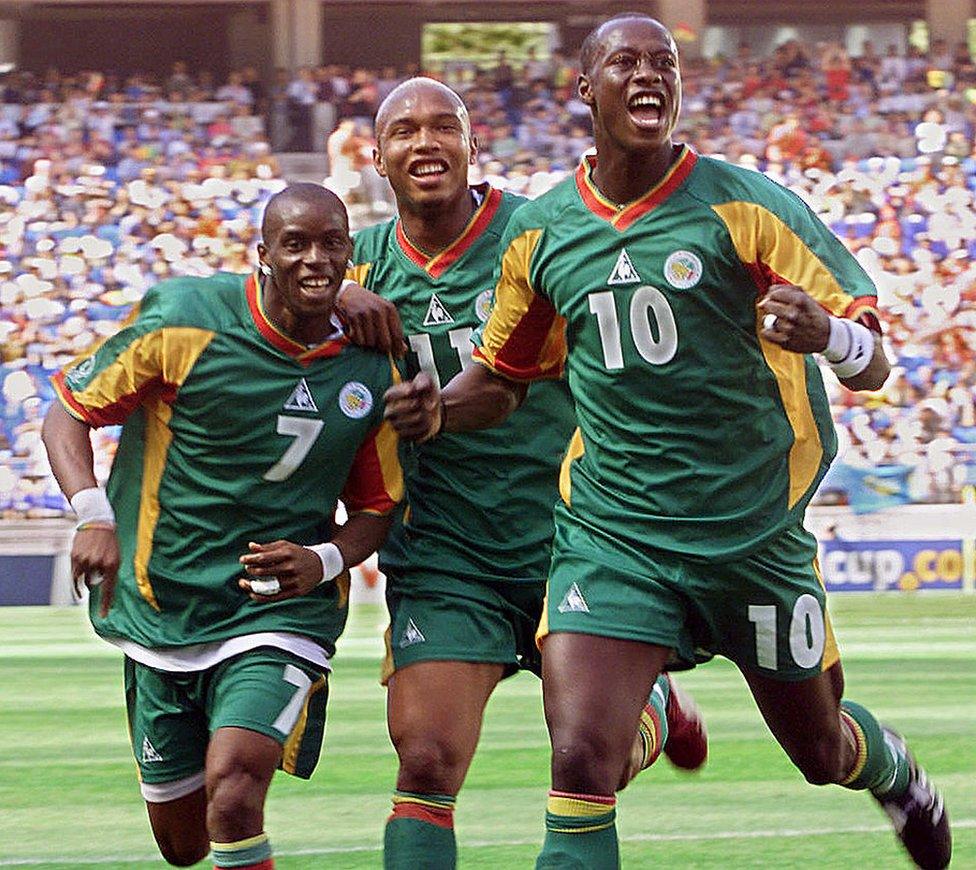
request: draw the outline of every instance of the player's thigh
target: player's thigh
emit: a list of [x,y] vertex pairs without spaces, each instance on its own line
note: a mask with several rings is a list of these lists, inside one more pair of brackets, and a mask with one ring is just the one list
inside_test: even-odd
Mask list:
[[163,855],[172,863],[187,864],[202,858],[210,846],[206,827],[205,762],[209,734],[201,701],[201,677],[197,674],[174,674],[158,671],[127,658],[124,665],[127,715],[133,751],[139,773],[140,789],[146,804],[153,833]]
[[388,581],[387,599],[390,621],[387,637],[387,653],[383,668],[383,678],[386,682],[392,673],[417,663],[439,661],[502,665],[506,676],[524,667],[538,672],[538,656],[534,638],[544,597],[544,585],[540,582],[508,585],[485,583],[474,577],[468,578],[429,572],[421,576],[414,574],[403,577],[391,576]]
[[[289,774],[308,779],[315,767],[319,757],[325,724],[328,689],[328,676],[314,665],[286,651],[263,647],[239,655],[220,664],[214,671],[208,689],[206,709],[211,733],[216,734],[219,729],[243,729],[268,738],[280,747],[280,768]],[[227,758],[223,752],[208,761],[208,773],[218,760]],[[227,749],[234,749],[232,739]]]
[[504,665],[495,662],[420,661],[396,670],[388,682],[388,724],[391,739],[401,757],[409,753],[430,754],[429,762],[454,767],[466,768],[474,753],[480,733],[483,714],[488,698],[504,674]]
[[672,666],[692,666],[695,661],[694,643],[689,627],[686,597],[682,588],[681,565],[672,555],[637,546],[603,532],[598,532],[577,522],[572,517],[562,516],[557,523],[544,615],[538,631],[544,659],[548,654],[546,636],[557,633],[584,634],[674,649],[671,661]]
[[[777,681],[805,681],[825,673],[839,661],[839,654],[826,607],[826,595],[819,570],[815,538],[799,526],[786,530],[758,552],[745,558],[728,562],[715,561],[695,567],[690,585],[697,618],[705,627],[701,642],[713,653],[725,655],[744,670]],[[824,678],[824,685],[829,688],[832,678]]]
[[206,751],[209,733],[201,696],[199,675],[162,672],[126,658],[124,663],[127,716],[133,752],[137,764],[143,797],[149,802],[165,802],[179,799],[203,786]]

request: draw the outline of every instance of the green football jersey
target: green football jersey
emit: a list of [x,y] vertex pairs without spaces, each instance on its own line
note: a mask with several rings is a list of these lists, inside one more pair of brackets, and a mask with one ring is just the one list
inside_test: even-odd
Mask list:
[[618,207],[604,199],[591,180],[593,160],[584,160],[575,176],[517,212],[507,227],[495,304],[475,358],[507,376],[524,381],[567,374],[579,423],[562,475],[562,499],[575,518],[624,542],[703,557],[748,552],[800,517],[836,451],[836,438],[820,373],[813,356],[791,353],[760,337],[762,326],[756,303],[772,284],[796,283],[834,315],[859,317],[876,304],[874,286],[853,257],[800,199],[762,175],[695,154],[685,146],[664,180],[637,201]]
[[[464,577],[475,576],[487,581],[541,580],[547,573],[553,529],[552,510],[556,501],[559,467],[575,424],[568,392],[561,382],[533,385],[524,403],[504,426],[491,431],[443,435],[421,446],[404,447],[407,499],[406,520],[394,529],[380,555],[382,568],[409,584],[410,572],[431,569]],[[397,220],[363,230],[356,235],[352,275],[364,285],[396,304],[410,347],[407,364],[410,377],[422,369],[444,386],[471,361],[471,334],[482,325],[490,309],[500,238],[511,213],[525,201],[484,185],[477,190],[483,198],[468,226],[455,243],[431,259],[412,246]]]
[[154,648],[212,642],[262,631],[292,632],[317,640],[330,656],[345,622],[348,582],[322,585],[308,596],[275,603],[253,603],[238,586],[248,542],[282,539],[305,545],[329,540],[336,501],[341,497],[350,511],[390,512],[403,493],[395,434],[382,420],[382,394],[398,377],[388,357],[350,345],[342,334],[310,349],[279,332],[265,315],[256,276],[221,274],[208,279],[172,279],[152,288],[118,333],[80,357],[53,379],[68,412],[93,426],[122,423],[122,432],[107,488],[116,517],[122,560],[113,606],[104,620],[98,614],[98,590],[92,594],[91,616],[96,632]]

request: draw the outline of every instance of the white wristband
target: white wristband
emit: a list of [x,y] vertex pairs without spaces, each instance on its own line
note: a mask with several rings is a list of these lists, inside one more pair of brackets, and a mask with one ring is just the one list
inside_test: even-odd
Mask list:
[[324,543],[305,547],[317,555],[322,563],[323,575],[319,585],[332,581],[344,570],[344,559],[340,550],[333,542]]
[[79,527],[91,523],[102,523],[114,526],[116,522],[114,512],[104,489],[96,486],[78,491],[71,497],[70,502],[72,508],[76,514]]
[[829,315],[829,336],[827,344],[821,355],[830,363],[840,362],[845,359],[851,349],[852,341],[851,335],[846,326],[847,320]]
[[831,317],[831,339],[833,339],[835,327],[847,333],[847,352],[838,358],[831,359],[843,345],[843,339],[837,339],[836,343],[829,339],[824,354],[837,377],[842,380],[853,377],[861,373],[870,365],[874,352],[875,337],[871,330],[859,323],[847,319]]

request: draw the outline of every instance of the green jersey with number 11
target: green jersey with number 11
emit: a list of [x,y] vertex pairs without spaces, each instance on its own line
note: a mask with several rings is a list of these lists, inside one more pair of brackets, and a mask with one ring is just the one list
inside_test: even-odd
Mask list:
[[[412,449],[405,465],[408,508],[404,522],[394,530],[380,556],[384,570],[395,572],[399,583],[422,582],[423,571],[431,570],[493,582],[541,581],[548,570],[559,465],[575,425],[569,394],[562,382],[534,385],[523,404],[503,427],[487,431],[444,435]],[[411,244],[398,220],[362,230],[355,237],[353,277],[397,306],[409,344],[408,370],[411,377],[422,369],[444,386],[471,361],[471,334],[487,319],[498,258],[498,243],[511,214],[524,200],[483,185],[475,190],[481,201],[463,234],[448,248],[430,259]]]

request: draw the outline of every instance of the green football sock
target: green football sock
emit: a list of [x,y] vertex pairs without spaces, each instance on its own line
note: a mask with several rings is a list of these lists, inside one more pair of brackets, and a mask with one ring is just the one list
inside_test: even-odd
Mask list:
[[615,821],[616,797],[572,794],[550,790],[546,818],[546,834],[542,850],[536,864],[537,870],[617,870],[619,866],[619,849]]
[[857,748],[855,764],[839,785],[855,790],[869,789],[876,797],[898,796],[907,788],[909,777],[909,762],[903,752],[888,743],[877,720],[866,708],[845,699],[841,703],[841,716],[855,740]]
[[393,799],[393,811],[386,824],[384,835],[384,870],[414,870],[420,866],[428,870],[454,870],[457,862],[457,852],[453,821],[455,798],[451,796],[407,792],[396,790]]

